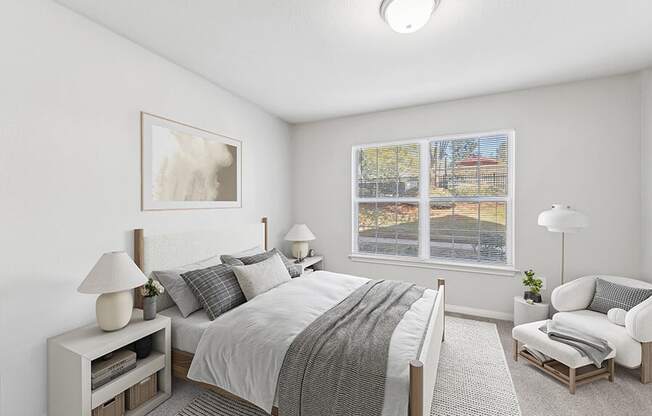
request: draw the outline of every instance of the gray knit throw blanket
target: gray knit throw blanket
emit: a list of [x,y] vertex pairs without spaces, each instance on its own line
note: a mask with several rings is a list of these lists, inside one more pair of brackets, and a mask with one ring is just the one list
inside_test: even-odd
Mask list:
[[279,416],[381,416],[383,407],[387,365],[390,341],[395,328],[414,302],[422,297],[425,289],[410,283],[380,280],[370,281],[353,292],[345,299],[318,318],[296,337],[289,348],[280,371],[278,388]]
[[600,368],[603,362],[612,350],[606,340],[594,337],[579,330],[558,323],[552,320],[549,320],[538,329],[547,334],[550,339],[563,343],[577,350],[582,356],[587,357],[593,362],[596,367]]

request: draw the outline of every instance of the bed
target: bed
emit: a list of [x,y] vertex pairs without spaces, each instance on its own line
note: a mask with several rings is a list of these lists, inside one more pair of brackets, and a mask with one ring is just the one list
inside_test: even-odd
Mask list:
[[[262,403],[270,403],[271,394],[276,394],[276,379],[279,363],[287,346],[274,344],[275,335],[280,340],[286,339],[305,323],[300,321],[279,325],[262,326],[252,333],[237,330],[228,326],[240,321],[240,327],[261,321],[252,317],[264,310],[283,316],[284,310],[300,310],[310,304],[323,304],[320,309],[311,307],[296,315],[307,322],[311,313],[319,313],[338,301],[345,286],[352,290],[364,284],[368,279],[320,271],[293,280],[228,312],[211,322],[203,309],[184,318],[170,300],[161,299],[159,311],[172,319],[172,371],[174,376],[194,382],[225,396],[253,403],[269,411]],[[443,280],[438,279],[437,290],[427,290],[405,315],[392,336],[387,367],[385,402],[406,410],[408,416],[429,415],[444,329],[445,286]],[[238,252],[257,245],[267,249],[268,221],[264,217],[260,224],[231,225],[212,230],[170,234],[150,234],[139,228],[134,233],[135,261],[147,276],[154,270],[162,270],[193,262],[220,253]],[[257,357],[255,349],[241,353],[239,361],[229,353],[239,341],[241,345],[256,344],[242,341],[266,330],[270,331],[259,341],[268,343],[266,347],[272,352],[267,360],[253,365],[248,357]],[[255,372],[265,376],[255,378],[257,384],[241,387],[243,383],[238,384],[239,373],[248,374]],[[309,302],[303,299],[320,292],[332,293],[333,299],[317,298]],[[390,405],[383,407],[383,415],[394,414]],[[136,307],[140,307],[142,300],[137,289],[135,300]],[[278,414],[276,397],[270,413]],[[202,359],[192,363],[196,353],[201,354]],[[233,337],[219,337],[225,333],[233,333]],[[418,333],[418,347],[415,343],[415,333]],[[220,355],[232,358],[222,360]]]

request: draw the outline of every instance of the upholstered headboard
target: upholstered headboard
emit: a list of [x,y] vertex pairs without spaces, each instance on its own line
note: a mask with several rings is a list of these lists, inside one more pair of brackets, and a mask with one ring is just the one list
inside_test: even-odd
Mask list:
[[[197,262],[213,256],[238,252],[257,246],[267,249],[268,231],[268,224],[267,217],[263,217],[260,223],[240,225],[229,224],[215,228],[199,231],[168,234],[150,234],[141,229],[134,229],[134,260],[146,276],[150,276],[152,271],[173,269],[185,265]],[[138,287],[135,291],[134,301],[135,307],[142,308],[142,296]],[[170,301],[163,301],[161,306],[167,305]]]

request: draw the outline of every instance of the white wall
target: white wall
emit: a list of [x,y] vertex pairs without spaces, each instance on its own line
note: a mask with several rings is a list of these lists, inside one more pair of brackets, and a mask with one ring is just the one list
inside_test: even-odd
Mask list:
[[641,234],[642,232],[641,251],[641,272],[643,277],[647,280],[652,281],[652,70],[648,70],[641,73],[641,155],[642,217]]
[[[290,138],[287,124],[250,104],[48,0],[2,1],[0,17],[0,144],[0,414],[8,416],[46,415],[46,338],[94,320],[94,296],[78,294],[76,288],[103,251],[132,249],[131,230],[137,227],[164,229],[196,229],[226,222],[258,222],[263,215],[270,216],[271,243],[279,243],[290,224]],[[243,140],[243,209],[146,212],[140,212],[140,158],[139,113],[142,109]]]
[[495,316],[510,317],[513,305],[511,298],[522,292],[520,278],[354,262],[347,258],[351,251],[350,209],[350,172],[351,146],[356,144],[455,133],[516,129],[516,266],[521,269],[533,268],[548,279],[548,287],[559,281],[560,235],[548,232],[536,224],[538,213],[556,202],[568,203],[590,215],[591,226],[579,234],[566,236],[567,278],[594,272],[607,273],[637,277],[639,273],[640,215],[640,95],[638,75],[631,75],[495,95],[298,125],[293,127],[293,158],[296,169],[293,178],[293,213],[296,221],[307,223],[318,239],[312,245],[325,255],[327,268],[335,271],[376,277],[411,280],[430,287],[435,286],[435,277],[447,278],[449,304],[498,312]]

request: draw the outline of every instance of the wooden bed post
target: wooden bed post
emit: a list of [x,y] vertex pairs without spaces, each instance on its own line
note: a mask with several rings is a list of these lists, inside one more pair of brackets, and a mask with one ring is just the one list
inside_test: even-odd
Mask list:
[[[142,271],[144,266],[144,229],[134,229],[134,262]],[[143,298],[139,287],[134,289],[134,307],[142,309],[143,305]]]
[[261,221],[264,225],[264,248],[266,252],[268,249],[268,218],[266,217],[262,217]]
[[408,410],[409,416],[423,416],[423,396],[424,392],[423,373],[423,363],[418,360],[410,361],[409,381],[410,385],[409,396],[409,408]]
[[[444,323],[442,335],[442,342],[444,342],[445,338],[445,291],[444,292],[443,305],[444,311],[444,315],[443,317]],[[445,279],[439,278],[437,280],[437,285],[438,291],[441,287],[445,287]]]

